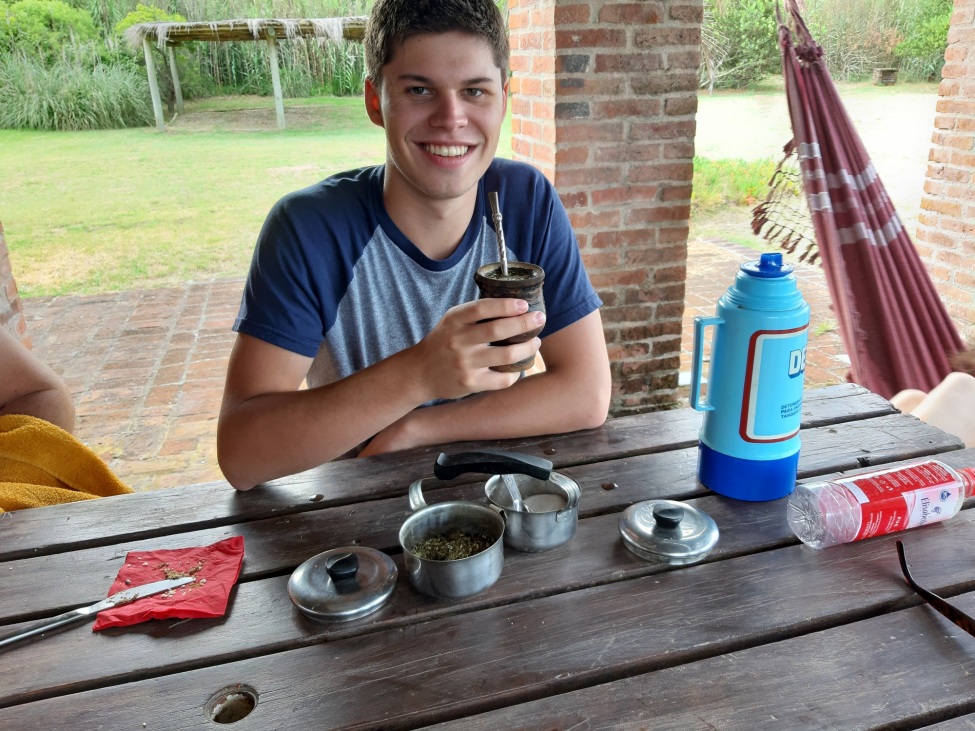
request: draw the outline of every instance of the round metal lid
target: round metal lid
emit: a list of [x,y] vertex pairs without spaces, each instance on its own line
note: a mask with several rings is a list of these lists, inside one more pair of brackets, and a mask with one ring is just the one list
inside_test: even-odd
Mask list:
[[370,547],[348,546],[329,550],[315,556],[301,564],[291,575],[288,585],[288,595],[301,612],[314,619],[328,621],[346,621],[359,618],[378,610],[391,596],[396,584],[397,568],[389,556]]
[[710,516],[688,504],[670,500],[649,500],[633,504],[624,511],[619,521],[619,527],[623,541],[627,548],[642,558],[668,564],[687,564],[699,561],[707,555],[717,542],[719,535],[718,527]]

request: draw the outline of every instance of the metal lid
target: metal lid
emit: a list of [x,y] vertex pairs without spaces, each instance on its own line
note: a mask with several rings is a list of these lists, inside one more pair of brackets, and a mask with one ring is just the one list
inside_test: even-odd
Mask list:
[[716,544],[719,536],[718,526],[710,516],[688,504],[670,500],[649,500],[633,504],[624,511],[619,521],[619,527],[625,546],[641,558],[669,564],[688,564],[702,560]]
[[301,612],[314,619],[328,621],[345,621],[359,618],[378,610],[391,596],[396,584],[397,568],[389,555],[368,547],[348,546],[328,550],[302,563],[291,575],[288,585],[288,595]]

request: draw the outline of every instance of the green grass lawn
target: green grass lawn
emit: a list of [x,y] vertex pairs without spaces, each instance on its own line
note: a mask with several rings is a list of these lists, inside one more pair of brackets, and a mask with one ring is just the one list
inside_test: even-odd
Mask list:
[[[23,297],[92,293],[161,286],[246,272],[258,231],[271,205],[282,195],[340,171],[384,161],[383,131],[367,121],[360,98],[294,100],[286,105],[287,130],[277,130],[272,99],[259,98],[212,99],[192,106],[162,135],[155,128],[57,133],[0,130],[0,214],[18,288]],[[510,125],[498,153],[510,157]]]

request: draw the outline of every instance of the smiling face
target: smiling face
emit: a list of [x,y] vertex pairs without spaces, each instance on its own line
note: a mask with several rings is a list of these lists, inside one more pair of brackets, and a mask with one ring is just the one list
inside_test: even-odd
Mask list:
[[384,197],[391,214],[405,206],[436,207],[439,202],[466,203],[473,209],[477,183],[494,158],[506,109],[507,89],[488,42],[474,36],[457,32],[411,36],[398,45],[389,62],[382,68],[380,89],[367,82],[365,96],[367,110],[372,121],[385,129],[387,141],[387,162]]

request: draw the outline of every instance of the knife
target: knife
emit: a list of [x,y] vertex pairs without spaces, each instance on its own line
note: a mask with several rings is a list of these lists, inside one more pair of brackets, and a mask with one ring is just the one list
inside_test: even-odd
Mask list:
[[75,609],[51,618],[35,621],[13,632],[0,633],[0,648],[4,646],[57,627],[95,616],[101,611],[132,602],[142,598],[182,586],[195,580],[193,576],[164,580],[126,589],[92,605]]

